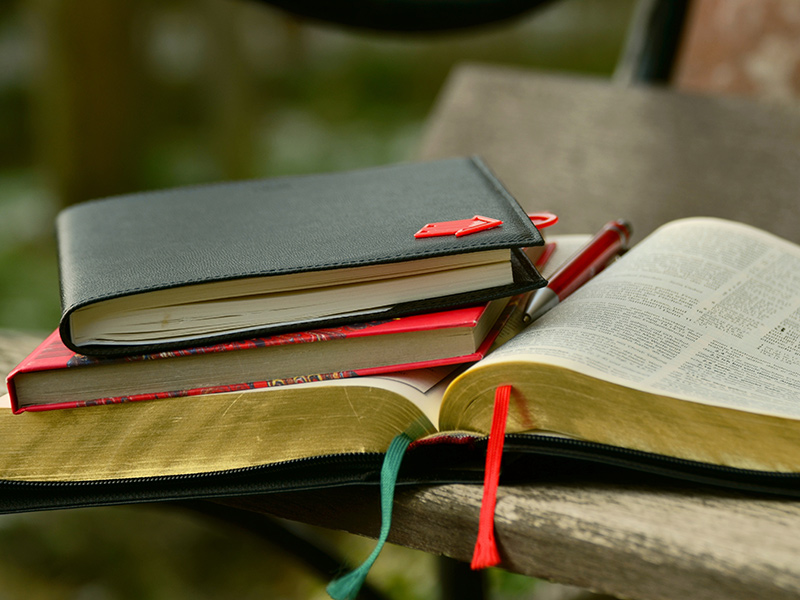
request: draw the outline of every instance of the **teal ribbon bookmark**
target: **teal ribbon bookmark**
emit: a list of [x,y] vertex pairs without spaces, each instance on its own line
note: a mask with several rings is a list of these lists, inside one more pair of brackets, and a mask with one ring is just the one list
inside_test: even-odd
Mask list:
[[327,588],[327,593],[335,600],[354,600],[358,594],[372,565],[375,561],[383,548],[390,532],[395,488],[398,474],[404,454],[413,438],[405,432],[396,436],[391,442],[382,464],[380,481],[381,501],[381,527],[376,546],[367,559],[358,567],[349,573],[330,582]]

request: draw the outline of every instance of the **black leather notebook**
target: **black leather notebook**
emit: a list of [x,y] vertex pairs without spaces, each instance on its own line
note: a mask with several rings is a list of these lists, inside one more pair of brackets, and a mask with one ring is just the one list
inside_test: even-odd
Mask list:
[[[542,238],[523,210],[479,158],[458,158],[341,172],[197,186],[101,199],[66,208],[56,219],[62,301],[61,337],[68,347],[84,354],[136,354],[297,329],[329,326],[435,310],[517,294],[546,284],[519,248],[542,245]],[[485,219],[491,225],[468,235],[414,236],[428,224],[474,219]]]

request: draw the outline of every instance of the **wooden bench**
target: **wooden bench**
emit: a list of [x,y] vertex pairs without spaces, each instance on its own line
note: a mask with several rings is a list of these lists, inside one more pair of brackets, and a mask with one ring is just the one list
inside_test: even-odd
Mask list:
[[[431,114],[418,158],[428,159],[471,154],[481,155],[528,211],[551,209],[562,217],[556,233],[596,232],[609,218],[631,219],[638,240],[664,222],[685,216],[710,215],[746,221],[800,244],[800,111],[729,98],[694,96],[667,90],[617,87],[604,80],[468,64],[453,72]],[[654,599],[798,598],[800,592],[800,502],[780,498],[760,497],[672,482],[653,483],[636,476],[567,481],[538,481],[533,471],[529,485],[500,487],[495,526],[505,569],[622,597]],[[481,489],[463,484],[400,490],[396,500],[391,542],[466,561],[470,559],[477,529]],[[376,490],[342,489],[337,491],[227,500],[227,505],[372,536],[379,532]]]
[[[482,155],[528,210],[552,209],[562,217],[559,233],[592,232],[613,216],[631,219],[640,236],[668,220],[686,215],[709,214],[749,221],[799,243],[800,112],[727,99],[695,97],[659,90],[617,88],[603,81],[469,65],[454,72],[432,114],[420,155],[425,158],[476,153]],[[535,466],[526,485],[500,487],[496,513],[496,530],[504,569],[617,596],[646,599],[703,599],[798,598],[800,590],[800,502],[617,473],[609,477],[537,477]],[[399,489],[390,542],[465,561],[469,560],[476,535],[481,492],[479,486],[443,485]],[[356,487],[313,492],[301,492],[225,499],[214,505],[255,514],[267,514],[370,536],[378,535],[379,523],[377,489]],[[27,335],[0,334],[0,371],[6,371],[39,341]]]

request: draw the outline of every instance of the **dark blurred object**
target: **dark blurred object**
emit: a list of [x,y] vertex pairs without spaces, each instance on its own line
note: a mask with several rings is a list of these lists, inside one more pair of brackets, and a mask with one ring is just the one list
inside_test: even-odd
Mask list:
[[[609,46],[617,46],[624,27],[608,26],[613,14],[625,24],[631,0],[600,5],[597,0],[324,0],[180,1],[165,4],[119,0],[111,5],[100,0],[87,0],[78,7],[66,0],[37,0],[35,36],[42,50],[31,92],[32,153],[61,206],[99,197],[183,184],[359,166],[364,159],[379,164],[396,158],[372,155],[353,141],[344,150],[359,154],[351,165],[323,131],[324,141],[298,135],[282,145],[290,165],[270,161],[274,140],[298,123],[337,119],[342,122],[361,120],[356,126],[376,137],[369,121],[376,114],[382,123],[407,121],[420,114],[420,99],[433,100],[433,81],[444,79],[444,65],[463,59],[539,64],[563,70],[565,63],[605,74],[612,70],[617,58],[605,59]],[[520,39],[524,32],[503,30],[547,9],[561,16],[544,15],[551,28],[538,39]],[[342,43],[324,64],[317,58],[343,39],[314,31],[313,24],[324,23],[351,36],[353,48],[366,49],[356,59],[342,50]],[[384,52],[381,40],[413,42],[397,51],[396,69],[387,68],[393,53]],[[386,139],[386,154],[398,154],[403,138]],[[490,48],[488,38],[477,35],[473,46],[469,34],[485,34],[492,28],[498,45]],[[600,26],[587,28],[578,16],[585,13]],[[383,82],[377,102],[364,96]],[[567,31],[552,26],[566,18],[574,20]],[[575,45],[573,36],[583,27],[585,38]],[[377,108],[365,117],[364,99]],[[390,90],[403,89],[403,99]]]
[[674,71],[679,48],[684,34],[691,0],[639,0],[632,21],[622,56],[615,72],[616,82],[625,84],[644,83],[669,84]]
[[[389,32],[443,32],[492,24],[514,18],[541,6],[549,4],[554,0],[285,0],[258,0],[280,8],[297,16],[336,25]],[[690,0],[639,0],[629,32],[624,52],[617,70],[617,78],[624,83],[668,83],[672,75],[689,10]]]
[[474,27],[511,19],[540,6],[549,4],[554,0],[260,0],[298,16],[324,22],[356,28],[400,32],[439,32]]

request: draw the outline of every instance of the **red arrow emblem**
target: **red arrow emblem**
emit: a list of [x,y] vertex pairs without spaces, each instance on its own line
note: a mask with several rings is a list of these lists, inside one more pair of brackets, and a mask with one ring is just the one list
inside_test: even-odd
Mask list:
[[427,224],[414,235],[415,238],[433,237],[438,236],[454,235],[458,237],[493,228],[503,224],[500,220],[485,217],[476,215],[471,219],[458,220],[432,223]]

